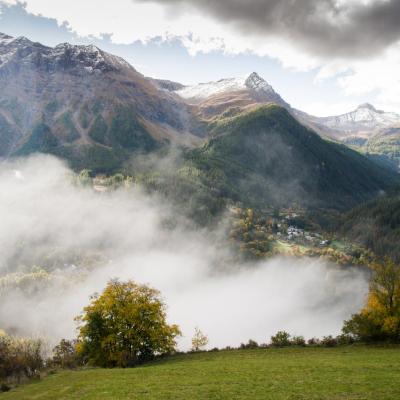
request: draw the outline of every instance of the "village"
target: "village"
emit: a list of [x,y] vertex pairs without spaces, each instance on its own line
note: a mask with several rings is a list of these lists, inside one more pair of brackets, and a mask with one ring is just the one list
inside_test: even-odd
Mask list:
[[342,265],[361,265],[369,255],[364,249],[353,244],[346,243],[343,238],[339,239],[324,231],[307,217],[306,210],[299,207],[277,209],[272,207],[257,211],[249,208],[245,209],[236,205],[229,207],[231,222],[230,238],[233,243],[239,244],[240,251],[245,257],[256,258],[264,258],[279,255],[315,257],[321,257]]

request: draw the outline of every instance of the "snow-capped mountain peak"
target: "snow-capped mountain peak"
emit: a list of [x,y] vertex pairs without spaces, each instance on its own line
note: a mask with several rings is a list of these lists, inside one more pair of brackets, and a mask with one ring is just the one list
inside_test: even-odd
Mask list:
[[371,104],[369,103],[362,103],[364,104],[360,104],[357,108],[357,110],[364,109],[368,109],[372,111],[377,112],[376,108]]
[[346,133],[369,132],[373,133],[374,131],[388,127],[400,125],[400,115],[395,113],[378,110],[372,105],[368,103],[360,104],[354,111],[342,115],[323,118],[320,119],[321,123],[329,128]]
[[48,71],[67,70],[73,70],[78,73],[98,73],[119,70],[125,68],[132,68],[126,61],[119,57],[104,52],[94,45],[74,45],[67,43],[60,44],[52,48],[35,43],[24,37],[20,37],[14,38],[5,34],[0,33],[0,69],[9,68],[19,68],[25,65]]
[[213,81],[205,83],[201,83],[196,85],[187,86],[182,89],[175,91],[178,95],[186,99],[192,99],[203,100],[210,97],[221,93],[228,92],[244,90],[246,88],[245,84],[246,78],[228,78],[226,79],[222,79],[217,81]]
[[223,79],[213,82],[202,83],[195,85],[185,87],[175,91],[181,97],[190,101],[196,102],[200,102],[213,96],[225,93],[233,93],[241,91],[246,91],[256,97],[259,102],[274,102],[289,107],[289,106],[274,90],[271,85],[262,78],[255,72],[254,72],[247,76],[238,78],[229,78]]
[[252,89],[256,91],[262,91],[266,92],[275,93],[271,85],[270,85],[261,77],[255,72],[254,72],[249,75],[245,81],[245,85],[247,88]]

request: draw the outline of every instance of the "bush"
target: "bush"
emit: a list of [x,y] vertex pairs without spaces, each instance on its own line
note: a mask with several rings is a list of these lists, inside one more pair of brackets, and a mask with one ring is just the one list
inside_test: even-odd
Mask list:
[[17,338],[4,334],[0,334],[0,380],[15,380],[19,382],[24,378],[31,378],[39,376],[41,369],[43,369],[45,364],[42,356],[43,348],[43,340],[37,339]]
[[333,347],[338,345],[338,343],[337,339],[330,335],[328,336],[323,337],[320,343],[321,343],[321,345],[328,347]]
[[255,349],[259,348],[259,344],[255,341],[251,339],[250,339],[247,344],[242,343],[240,346],[240,349]]
[[10,386],[6,385],[5,383],[1,383],[0,386],[0,392],[7,392],[11,390]]
[[315,346],[320,345],[320,340],[317,338],[311,338],[307,341],[307,345],[311,346]]
[[271,344],[274,346],[281,347],[290,346],[291,342],[290,341],[290,335],[288,332],[282,331],[278,331],[275,336],[271,336]]
[[299,346],[305,346],[306,344],[306,342],[303,336],[296,336],[292,337],[291,341],[290,341],[292,345]]
[[58,345],[53,349],[53,357],[51,361],[53,366],[59,367],[64,369],[65,368],[70,368],[68,369],[76,368],[81,365],[83,360],[79,355],[77,351],[77,347],[78,343],[76,340],[70,340],[62,339]]
[[355,340],[354,339],[351,335],[342,334],[336,337],[336,338],[338,345],[347,345],[354,344]]

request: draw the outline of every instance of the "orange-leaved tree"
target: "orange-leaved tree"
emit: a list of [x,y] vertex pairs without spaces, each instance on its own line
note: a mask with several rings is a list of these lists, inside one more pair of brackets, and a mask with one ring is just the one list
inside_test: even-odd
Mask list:
[[345,334],[350,334],[361,340],[389,340],[400,341],[400,266],[387,257],[383,262],[375,262],[371,264],[373,274],[371,280],[369,293],[366,305],[358,314],[353,315],[351,319],[345,322],[343,330]]

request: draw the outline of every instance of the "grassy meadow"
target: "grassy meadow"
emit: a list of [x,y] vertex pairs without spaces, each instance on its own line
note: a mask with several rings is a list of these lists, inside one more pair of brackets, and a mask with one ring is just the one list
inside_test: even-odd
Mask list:
[[236,350],[179,355],[131,369],[89,369],[77,371],[63,371],[52,374],[39,381],[22,386],[0,396],[0,400],[28,400],[39,399],[43,400],[66,399],[86,400],[105,399],[152,399],[156,400],[169,399],[237,399],[272,399],[276,400],[301,399],[392,400],[400,398],[400,347],[345,346],[330,348],[313,347],[301,348],[274,348],[250,350]]

